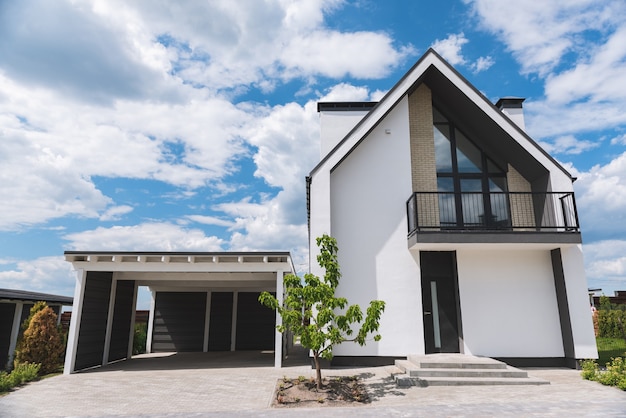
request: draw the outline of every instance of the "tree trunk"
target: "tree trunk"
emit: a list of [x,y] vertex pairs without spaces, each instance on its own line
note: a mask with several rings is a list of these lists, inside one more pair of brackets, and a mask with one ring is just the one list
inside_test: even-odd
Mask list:
[[316,369],[316,384],[317,390],[321,390],[322,388],[322,382],[321,369],[319,357],[319,352],[318,352],[314,350],[313,352],[315,365]]

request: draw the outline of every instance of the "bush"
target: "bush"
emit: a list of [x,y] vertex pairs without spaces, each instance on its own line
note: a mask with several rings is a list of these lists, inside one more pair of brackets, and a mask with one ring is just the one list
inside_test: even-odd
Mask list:
[[626,338],[624,334],[626,326],[626,311],[620,310],[609,310],[601,309],[597,311],[598,319],[598,337],[613,338]]
[[65,350],[62,339],[57,326],[57,316],[51,308],[46,306],[44,309],[40,310],[33,315],[28,327],[24,333],[23,338],[16,353],[16,363],[41,363],[40,374],[46,374],[55,371],[60,366],[62,357]]
[[37,379],[41,364],[29,363],[21,363],[15,362],[15,366],[12,373],[0,372],[0,393],[6,392],[14,387],[19,386],[30,381]]
[[147,333],[147,324],[143,323],[138,323],[140,324],[135,324],[134,332],[133,345],[133,355],[141,354],[145,353],[146,349]]
[[582,364],[582,372],[581,374],[584,379],[596,381],[604,385],[613,386],[626,391],[626,364],[622,357],[616,357],[610,362],[606,364],[606,370],[600,370],[596,362],[589,360],[585,360]]
[[0,393],[6,392],[12,388],[13,386],[12,380],[9,374],[3,371],[1,372],[0,373]]
[[598,366],[596,362],[592,360],[584,360],[582,363],[581,367],[582,371],[581,374],[583,378],[583,379],[590,380],[595,380],[596,375],[598,374],[599,370]]
[[20,363],[16,362],[13,370],[11,373],[11,377],[13,381],[14,386],[18,386],[25,383],[36,379],[41,368],[41,364],[37,363]]

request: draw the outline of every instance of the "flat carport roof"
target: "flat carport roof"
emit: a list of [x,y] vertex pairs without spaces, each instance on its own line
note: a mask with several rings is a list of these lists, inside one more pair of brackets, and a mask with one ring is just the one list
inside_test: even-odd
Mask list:
[[[132,354],[132,333],[138,286],[149,286],[153,293],[159,291],[183,292],[210,289],[214,291],[276,291],[277,298],[282,302],[283,274],[296,273],[289,252],[106,252],[66,251],[65,260],[71,262],[77,273],[72,320],[70,326],[64,373],[68,374],[80,369],[104,365],[116,360],[130,358]],[[282,360],[282,335],[275,331],[275,366],[280,368]],[[281,318],[276,314],[276,325],[280,324]]]

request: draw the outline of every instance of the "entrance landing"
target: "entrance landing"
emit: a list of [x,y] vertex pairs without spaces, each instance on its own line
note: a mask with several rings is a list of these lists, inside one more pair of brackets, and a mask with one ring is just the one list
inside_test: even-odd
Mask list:
[[491,358],[474,356],[455,353],[439,353],[441,354],[418,355],[409,355],[406,360],[397,360],[395,364],[403,373],[394,376],[397,385],[401,387],[414,386],[426,387],[431,386],[463,386],[486,385],[541,385],[551,383],[546,380],[529,377],[527,372],[510,366],[505,363]]

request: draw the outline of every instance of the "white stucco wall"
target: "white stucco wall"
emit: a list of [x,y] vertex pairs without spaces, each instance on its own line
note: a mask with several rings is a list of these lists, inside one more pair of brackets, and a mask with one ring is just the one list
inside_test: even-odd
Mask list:
[[575,351],[575,358],[580,359],[590,359],[597,358],[597,349],[595,337],[593,330],[593,324],[587,290],[587,282],[585,274],[583,257],[581,245],[567,247],[561,248],[561,255],[564,274],[566,281],[566,290],[570,314],[570,318]]
[[548,250],[476,250],[464,249],[457,252],[458,273],[462,315],[465,353],[475,355],[501,357],[562,357],[564,354],[550,253]]
[[370,300],[377,299],[386,301],[386,309],[381,322],[382,341],[368,343],[364,348],[348,342],[336,348],[335,355],[358,355],[399,356],[423,350],[419,268],[407,247],[406,202],[411,192],[408,110],[407,100],[402,100],[381,124],[331,174],[330,184],[331,210],[331,234],[338,240],[340,268],[343,274],[337,294],[347,296],[350,303],[358,303],[364,311]]
[[320,159],[327,155],[356,125],[369,111],[370,110],[340,111],[333,110],[325,111],[320,111],[320,117],[321,136],[320,145]]

